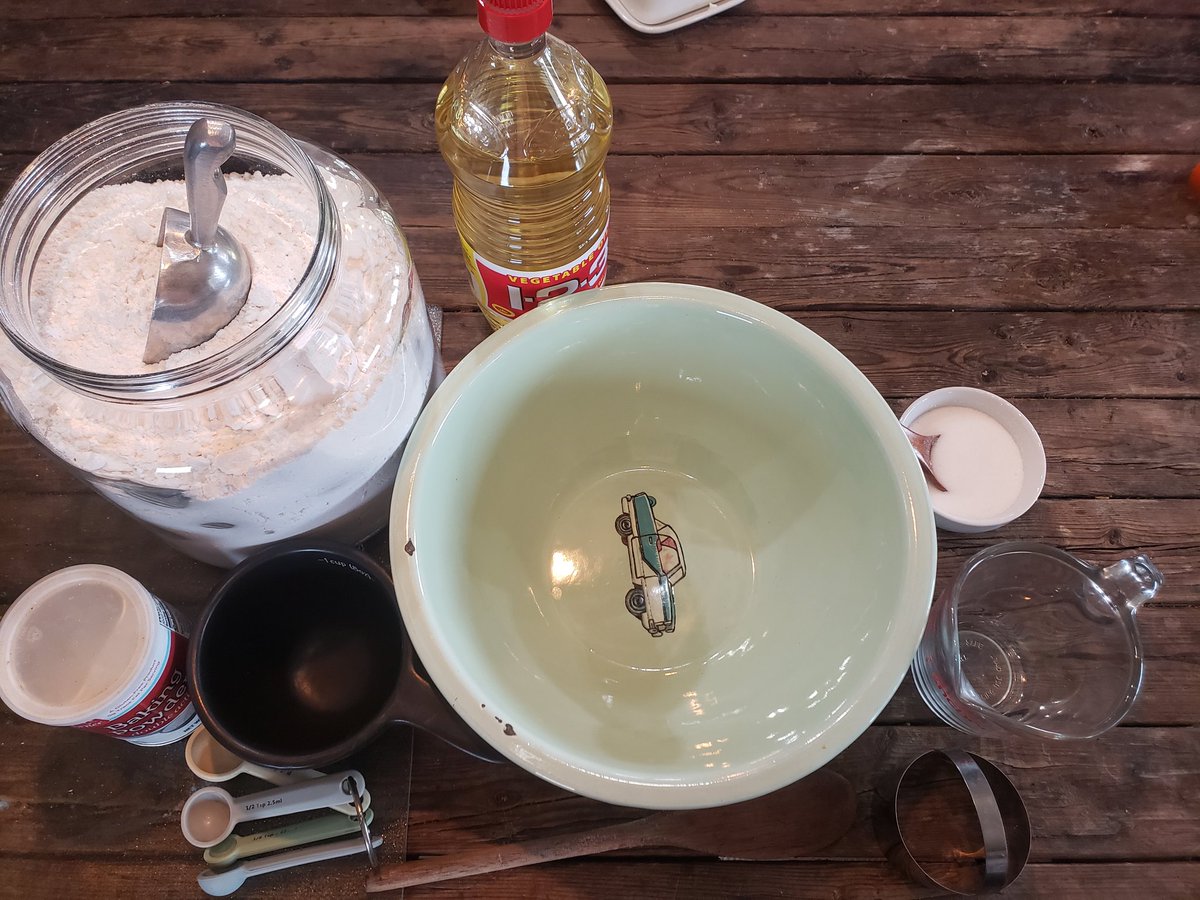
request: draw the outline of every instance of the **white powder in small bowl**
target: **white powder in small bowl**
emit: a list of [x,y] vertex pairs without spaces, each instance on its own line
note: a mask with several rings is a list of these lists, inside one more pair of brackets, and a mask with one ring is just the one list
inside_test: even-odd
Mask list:
[[176,353],[163,362],[147,365],[142,361],[154,300],[162,249],[156,244],[164,207],[186,210],[186,189],[182,181],[135,182],[105,186],[87,193],[67,213],[48,236],[33,273],[31,303],[46,350],[60,361],[77,368],[108,374],[142,374],[180,366],[203,359],[233,345],[264,323],[288,298],[304,272],[314,248],[317,217],[316,202],[300,180],[288,175],[227,175],[228,194],[219,223],[244,245],[252,264],[252,284],[246,303],[235,319],[205,344]]
[[1010,433],[1001,423],[980,410],[961,406],[943,406],[926,411],[911,424],[912,429],[921,434],[940,434],[932,455],[932,471],[946,489],[944,493],[931,490],[931,501],[939,512],[960,521],[986,520],[1001,516],[1019,499],[1024,481],[1024,468],[1020,449]]

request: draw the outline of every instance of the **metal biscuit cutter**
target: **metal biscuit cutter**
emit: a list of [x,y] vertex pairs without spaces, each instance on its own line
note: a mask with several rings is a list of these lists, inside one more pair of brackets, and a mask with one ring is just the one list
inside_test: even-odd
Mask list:
[[164,209],[158,241],[162,249],[160,268],[143,361],[148,364],[164,361],[173,353],[202,344],[233,320],[246,301],[252,278],[250,258],[241,243],[217,223],[228,191],[220,167],[234,153],[237,137],[231,123],[201,117],[190,127],[185,142],[184,165],[188,213],[169,207]]
[[[968,895],[996,893],[1010,885],[1022,871],[1030,854],[1031,832],[1027,811],[1017,789],[998,767],[976,755],[962,750],[933,750],[919,756],[906,767],[892,788],[878,794],[875,819],[878,836],[889,861],[917,883],[951,894]],[[929,832],[932,816],[949,820],[948,837],[936,841]],[[921,812],[920,805],[933,798],[941,804]]]

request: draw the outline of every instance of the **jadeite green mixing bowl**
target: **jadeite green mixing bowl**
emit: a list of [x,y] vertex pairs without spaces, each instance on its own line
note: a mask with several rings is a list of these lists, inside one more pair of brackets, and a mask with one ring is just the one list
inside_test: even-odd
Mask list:
[[518,765],[564,788],[611,803],[652,808],[694,808],[734,803],[785,786],[824,765],[863,732],[893,695],[911,661],[929,611],[935,571],[934,525],[922,474],[892,412],[866,378],[832,346],[780,313],[733,294],[682,284],[636,284],[604,288],[542,306],[482,342],[436,392],[410,440],[394,491],[390,556],[401,609],[416,650],[442,693],[477,732]]

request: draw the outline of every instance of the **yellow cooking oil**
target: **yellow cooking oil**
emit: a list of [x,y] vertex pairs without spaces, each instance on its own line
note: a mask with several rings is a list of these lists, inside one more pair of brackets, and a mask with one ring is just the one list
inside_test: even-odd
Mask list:
[[[439,147],[454,177],[452,208],[475,297],[492,327],[497,328],[549,299],[571,295],[605,283],[610,199],[604,164],[611,137],[613,115],[611,101],[603,79],[573,47],[547,33],[490,34],[459,63],[440,91],[434,116]],[[521,5],[521,0],[500,1],[500,6]]]

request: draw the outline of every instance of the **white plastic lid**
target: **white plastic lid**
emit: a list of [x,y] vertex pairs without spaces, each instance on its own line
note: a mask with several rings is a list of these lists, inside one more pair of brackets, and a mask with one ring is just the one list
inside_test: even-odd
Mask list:
[[139,582],[119,570],[99,565],[77,565],[54,572],[32,585],[14,602],[0,621],[0,697],[14,712],[27,719],[49,725],[74,725],[90,721],[109,711],[148,664],[153,648],[152,636],[157,623],[151,596]]

